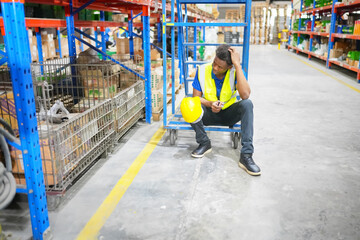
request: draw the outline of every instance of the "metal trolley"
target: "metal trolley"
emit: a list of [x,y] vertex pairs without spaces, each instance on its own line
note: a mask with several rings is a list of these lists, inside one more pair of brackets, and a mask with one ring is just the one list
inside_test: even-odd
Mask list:
[[[169,22],[166,20],[165,1],[163,1],[163,16],[162,20],[163,26],[162,37],[163,49],[167,49],[166,42],[166,27],[171,27],[171,41],[172,63],[171,81],[172,85],[171,92],[173,101],[172,106],[171,115],[167,117],[167,110],[166,106],[167,100],[167,91],[166,76],[167,69],[165,56],[163,59],[163,69],[164,73],[163,77],[164,81],[163,90],[163,122],[164,128],[168,130],[170,137],[170,144],[174,145],[178,136],[178,130],[192,130],[191,126],[183,120],[179,108],[175,108],[175,73],[175,27],[178,31],[178,53],[180,73],[180,83],[184,85],[185,89],[185,96],[192,96],[189,92],[189,83],[193,82],[194,78],[189,78],[189,66],[192,65],[194,66],[207,63],[203,61],[197,61],[197,46],[218,46],[218,43],[205,43],[205,31],[206,27],[243,27],[243,43],[229,43],[233,46],[242,47],[242,67],[245,77],[248,78],[248,69],[250,34],[251,0],[217,0],[213,1],[209,0],[178,0],[176,4],[177,14],[177,22],[175,22],[175,1],[171,0],[171,18]],[[221,23],[199,22],[195,17],[193,22],[189,22],[189,17],[187,13],[187,4],[245,4],[245,15],[244,22],[230,23]],[[241,137],[241,124],[239,123],[232,126],[209,126],[205,127],[206,131],[230,132],[233,148],[238,148],[238,144]],[[197,39],[197,28],[203,31],[203,41]],[[193,42],[189,42],[189,30],[192,27],[194,31]],[[188,51],[193,50],[193,61],[189,61]],[[184,18],[182,12],[178,10],[183,8],[183,4],[185,13]]]

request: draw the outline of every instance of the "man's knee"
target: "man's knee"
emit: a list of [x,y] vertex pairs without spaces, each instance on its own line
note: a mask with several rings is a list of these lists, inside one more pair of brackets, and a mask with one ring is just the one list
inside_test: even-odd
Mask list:
[[240,103],[241,108],[245,110],[253,110],[253,104],[251,100],[249,99],[244,99],[246,100],[241,100]]

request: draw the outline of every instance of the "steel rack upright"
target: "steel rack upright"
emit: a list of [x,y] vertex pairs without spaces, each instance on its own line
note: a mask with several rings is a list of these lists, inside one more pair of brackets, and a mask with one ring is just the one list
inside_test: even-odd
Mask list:
[[[171,17],[169,22],[167,19],[165,10],[165,3],[163,0],[163,16],[162,14],[163,28],[162,34],[163,40],[163,49],[166,49],[166,28],[170,26],[171,30],[172,68],[172,99],[175,99],[174,69],[175,63],[175,45],[174,28],[178,28],[178,52],[180,72],[180,81],[185,87],[185,95],[189,97],[189,83],[193,81],[193,79],[189,78],[188,65],[200,65],[208,62],[201,61],[197,61],[197,57],[196,52],[197,46],[216,46],[221,44],[209,43],[200,43],[197,39],[197,28],[214,27],[244,27],[244,40],[242,44],[230,44],[230,45],[243,47],[241,64],[246,78],[248,77],[249,52],[251,8],[251,0],[222,0],[215,1],[207,0],[178,0],[175,8],[175,1],[171,0]],[[187,4],[245,4],[245,22],[241,23],[227,23],[205,22],[193,21],[195,22],[190,22],[187,14]],[[179,109],[175,109],[175,100],[172,101],[171,115],[168,116],[166,107],[167,97],[166,70],[167,72],[166,59],[163,55],[163,77],[164,81],[163,86],[163,124],[165,129],[167,129],[170,135],[170,144],[174,146],[178,134],[178,130],[192,130],[191,126],[183,120]],[[237,124],[231,128],[218,126],[211,126],[205,127],[205,131],[212,131],[231,132],[233,147],[237,149],[241,133],[240,124]],[[194,41],[190,43],[188,41],[188,27],[194,27]],[[188,61],[188,48],[193,47],[194,51],[194,56],[193,61]],[[185,15],[183,16],[182,11],[178,10],[184,6]],[[175,19],[175,9],[177,9],[177,22]]]
[[51,239],[51,234],[49,222],[46,196],[40,151],[38,128],[37,123],[33,84],[30,65],[31,61],[28,35],[25,26],[24,1],[20,0],[9,1],[1,0],[1,5],[3,20],[3,26],[2,33],[4,37],[6,53],[0,52],[6,59],[10,69],[18,124],[19,126],[19,134],[21,145],[10,143],[13,146],[22,151],[27,188],[19,191],[27,194],[29,206],[31,223],[32,227],[33,239]]
[[[88,1],[65,1],[50,0],[28,1],[45,4],[59,5],[65,7],[66,15],[66,20],[54,19],[26,19],[24,12],[24,0],[0,0],[2,12],[2,18],[0,22],[1,31],[4,37],[6,52],[0,51],[1,59],[0,64],[7,62],[11,75],[17,119],[19,129],[20,143],[7,141],[12,146],[22,151],[24,169],[26,184],[26,188],[18,188],[16,192],[27,194],[28,198],[33,239],[51,239],[50,222],[49,224],[47,199],[44,182],[44,176],[40,151],[39,135],[36,112],[33,81],[31,71],[31,57],[28,38],[27,27],[66,27],[68,32],[69,53],[72,57],[76,56],[75,39],[99,52],[105,57],[120,65],[125,69],[145,80],[146,100],[146,118],[147,122],[151,121],[150,52],[150,1],[128,1],[124,0],[112,1],[112,6],[108,7],[109,1],[96,1],[92,0]],[[107,55],[103,43],[102,45],[103,49],[99,50],[75,35],[75,30],[85,35],[81,30],[75,29],[75,26],[80,27],[90,27],[99,26],[103,29],[108,26],[119,26],[121,23],[98,21],[74,21],[74,15],[79,11],[87,7],[104,11],[119,11],[119,9],[127,9],[129,5],[138,11],[142,11],[143,21],[142,26],[144,31],[142,36],[144,52],[144,58],[150,60],[145,62],[145,76],[140,75],[120,63],[116,60]],[[101,44],[97,39],[93,39],[97,43]]]

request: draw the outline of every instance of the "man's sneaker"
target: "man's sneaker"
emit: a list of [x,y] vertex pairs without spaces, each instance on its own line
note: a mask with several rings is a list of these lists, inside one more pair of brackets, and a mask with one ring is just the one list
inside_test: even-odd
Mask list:
[[244,169],[247,173],[253,176],[256,176],[261,175],[261,171],[260,169],[255,163],[252,158],[252,154],[245,154],[241,153],[240,157],[239,166]]
[[212,150],[210,141],[209,143],[204,145],[200,144],[197,149],[194,150],[191,154],[192,157],[199,158],[203,157],[206,153],[210,153]]

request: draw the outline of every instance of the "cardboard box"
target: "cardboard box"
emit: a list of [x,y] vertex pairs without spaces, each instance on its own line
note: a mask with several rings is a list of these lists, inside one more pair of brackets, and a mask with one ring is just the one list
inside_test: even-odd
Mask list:
[[156,113],[160,112],[163,108],[163,92],[160,90],[154,90],[156,91],[152,91],[152,110],[155,114]]
[[134,55],[135,57],[134,61],[139,62],[143,61],[144,57],[144,52],[141,48],[140,50],[134,51]]
[[133,40],[134,53],[140,50],[142,50],[142,39],[140,38],[134,37]]
[[[69,56],[68,39],[66,38],[61,38],[60,40],[62,56],[65,57]],[[53,41],[55,42],[55,48],[58,49],[59,49],[59,45],[58,40]],[[59,55],[59,53],[55,53],[58,55]]]
[[359,64],[359,63],[360,62],[355,60],[353,64],[354,67],[358,68]]
[[347,43],[339,41],[337,41],[336,43],[335,41],[334,49],[342,49],[344,51],[348,49],[349,49],[349,45]]
[[151,62],[151,68],[156,68],[164,66],[163,65],[163,60],[154,60],[152,61]]
[[122,39],[118,38],[116,38],[116,44],[117,54],[129,54],[129,39],[127,38]]
[[31,55],[31,59],[33,62],[38,61],[38,55],[37,40],[36,36],[33,36],[29,37],[29,42]]
[[154,90],[158,90],[162,89],[163,85],[163,72],[161,67],[154,69],[151,73],[151,89]]
[[155,49],[152,49],[150,54],[151,56],[151,60],[158,60],[161,56],[159,52]]
[[[49,186],[57,184],[60,181],[58,180],[62,177],[55,175],[51,175],[44,173],[44,179],[45,185]],[[14,174],[14,177],[17,185],[26,185],[26,181],[25,176],[24,174]]]
[[343,54],[343,50],[341,49],[331,49],[330,52],[330,57],[328,58],[338,58]]
[[309,48],[310,42],[306,40],[303,41],[304,46],[304,50],[307,50],[308,52]]
[[12,90],[11,92],[4,92],[0,94],[0,110],[1,118],[3,118],[12,128],[17,136],[19,135],[19,131],[17,119],[14,97]]
[[48,50],[49,58],[53,58],[56,57],[55,42],[54,40],[50,40],[52,41],[48,41]]
[[[58,176],[59,174],[58,169],[60,169],[60,162],[56,161],[55,153],[55,149],[50,145],[49,139],[40,139],[40,149],[42,161],[42,167],[44,175],[46,185],[53,185],[57,183],[59,179]],[[24,174],[24,164],[21,151],[11,147],[10,153],[12,160],[12,171],[14,175],[19,174]],[[25,185],[25,182],[20,183]]]
[[49,58],[48,46],[48,42],[46,41],[42,41],[42,49],[43,59],[44,61]]
[[217,35],[217,42],[220,43],[224,43],[225,42],[224,37],[224,33],[220,33],[220,31]]

